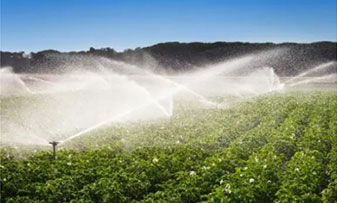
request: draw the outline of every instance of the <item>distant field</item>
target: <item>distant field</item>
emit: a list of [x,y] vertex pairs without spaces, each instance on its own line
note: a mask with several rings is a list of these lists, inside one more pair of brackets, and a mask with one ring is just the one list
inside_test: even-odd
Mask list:
[[37,152],[27,148],[30,155],[22,160],[18,154],[22,146],[10,147],[3,147],[1,151],[1,196],[5,202],[99,202],[256,202],[335,202],[337,195],[337,90],[330,88],[325,90],[295,89],[280,93],[273,93],[243,101],[226,108],[202,108],[184,103],[178,104],[171,119],[161,119],[156,121],[114,125],[98,129],[75,139],[58,148],[56,160],[51,160],[50,150]]

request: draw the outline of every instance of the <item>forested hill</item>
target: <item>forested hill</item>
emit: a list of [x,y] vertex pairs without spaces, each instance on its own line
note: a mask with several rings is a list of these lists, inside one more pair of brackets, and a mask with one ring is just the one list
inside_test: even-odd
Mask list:
[[196,67],[201,67],[250,54],[279,50],[283,50],[282,53],[275,54],[273,58],[265,60],[260,64],[256,64],[256,66],[272,66],[280,76],[293,75],[310,68],[321,63],[337,60],[337,42],[319,42],[307,44],[289,43],[283,43],[279,44],[271,43],[253,43],[231,42],[199,43],[199,42],[192,43],[166,42],[147,47],[126,50],[122,52],[118,52],[111,48],[105,48],[99,49],[91,48],[87,51],[73,52],[61,52],[54,50],[46,50],[34,53],[26,54],[23,52],[9,52],[1,51],[1,67],[12,67],[15,72],[36,72],[43,73],[58,72],[59,67],[65,67],[69,61],[86,58],[86,56],[99,56],[142,66],[151,66],[151,68],[163,71],[163,69],[168,73],[185,71],[190,70]]

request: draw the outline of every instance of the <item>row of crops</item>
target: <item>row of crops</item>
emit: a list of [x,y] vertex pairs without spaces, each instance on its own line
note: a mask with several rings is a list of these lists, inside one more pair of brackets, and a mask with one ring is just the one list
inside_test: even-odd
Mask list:
[[52,160],[50,151],[33,152],[28,158],[18,158],[17,151],[10,148],[3,148],[1,152],[1,197],[3,202],[336,202],[337,196],[337,91],[306,91],[270,95],[250,100],[226,109],[188,108],[182,105],[171,120],[164,120],[151,123],[117,125],[102,129],[67,144],[64,150],[58,150],[57,160]]

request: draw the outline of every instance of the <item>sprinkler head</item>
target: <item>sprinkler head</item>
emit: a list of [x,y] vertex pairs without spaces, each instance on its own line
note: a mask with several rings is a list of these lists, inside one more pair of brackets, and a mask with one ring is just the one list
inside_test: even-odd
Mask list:
[[51,144],[53,147],[53,158],[55,161],[56,155],[56,146],[60,143],[56,141],[52,141],[48,143]]
[[51,144],[52,146],[56,146],[60,143],[56,141],[52,141],[48,143]]

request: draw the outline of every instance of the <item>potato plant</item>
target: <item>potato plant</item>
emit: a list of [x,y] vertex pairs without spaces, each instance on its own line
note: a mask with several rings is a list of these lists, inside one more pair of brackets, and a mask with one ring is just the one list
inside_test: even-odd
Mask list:
[[38,149],[28,149],[23,146],[1,146],[1,202],[281,202],[336,202],[337,198],[337,92],[332,91],[299,91],[287,93],[272,94],[252,99],[224,109],[194,108],[181,104],[171,119],[145,123],[118,124],[99,129],[90,134],[78,138],[58,148],[57,157],[53,161],[51,151],[44,148]]

